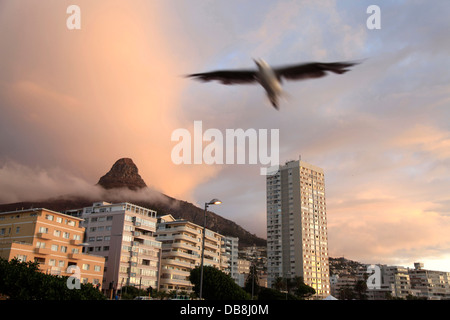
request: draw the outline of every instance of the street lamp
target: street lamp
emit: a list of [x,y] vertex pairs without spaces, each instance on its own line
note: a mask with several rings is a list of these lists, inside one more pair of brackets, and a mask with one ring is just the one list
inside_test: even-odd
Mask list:
[[218,205],[222,203],[221,201],[217,199],[214,199],[207,203],[205,203],[204,218],[203,230],[202,243],[201,265],[200,285],[200,299],[202,299],[202,295],[203,279],[203,275],[204,255],[205,236],[206,220],[207,209],[209,206],[210,205]]

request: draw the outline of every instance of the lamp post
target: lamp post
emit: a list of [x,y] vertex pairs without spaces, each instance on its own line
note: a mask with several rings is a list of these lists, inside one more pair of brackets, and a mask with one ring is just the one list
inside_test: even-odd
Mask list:
[[204,256],[205,234],[206,224],[206,219],[207,209],[209,206],[210,205],[217,205],[222,203],[221,201],[217,199],[214,199],[207,203],[205,203],[204,218],[203,230],[202,243],[201,265],[200,285],[200,299],[202,299],[203,285],[203,274]]

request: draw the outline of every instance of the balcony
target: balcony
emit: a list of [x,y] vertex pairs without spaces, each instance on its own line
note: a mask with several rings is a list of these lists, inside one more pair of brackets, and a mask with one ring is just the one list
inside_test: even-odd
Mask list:
[[193,286],[193,285],[190,281],[186,280],[176,279],[165,278],[161,278],[160,280],[161,284],[167,284],[178,285]]
[[48,233],[44,233],[40,232],[36,234],[36,237],[42,239],[47,239],[47,240],[51,239],[50,235]]
[[36,254],[41,254],[45,255],[50,254],[50,249],[46,248],[35,248],[34,250]]
[[81,253],[69,253],[68,256],[69,259],[79,260],[83,259],[83,254]]

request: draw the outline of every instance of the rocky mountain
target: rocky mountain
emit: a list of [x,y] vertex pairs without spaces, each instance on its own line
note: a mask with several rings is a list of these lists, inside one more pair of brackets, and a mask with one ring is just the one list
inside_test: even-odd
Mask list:
[[132,159],[128,158],[123,158],[116,161],[108,173],[101,177],[97,184],[101,186],[105,189],[122,188],[127,188],[131,190],[136,190],[147,187],[146,183],[144,181],[139,174],[137,166],[134,163]]
[[[101,191],[99,194],[93,194],[89,197],[83,196],[68,195],[40,201],[32,201],[4,204],[0,204],[0,212],[31,208],[45,208],[56,211],[63,212],[67,210],[80,208],[91,206],[93,202],[101,201],[105,201],[113,203],[122,202],[128,202],[157,211],[158,215],[171,214],[176,218],[189,220],[199,225],[203,225],[204,213],[204,209],[200,208],[189,202],[176,199],[149,188],[139,174],[137,167],[131,159],[127,158],[123,158],[115,162],[110,171],[100,178],[97,185]],[[267,241],[252,234],[234,222],[208,210],[207,219],[207,228],[208,228],[226,236],[239,237],[239,247],[254,246],[265,246]]]

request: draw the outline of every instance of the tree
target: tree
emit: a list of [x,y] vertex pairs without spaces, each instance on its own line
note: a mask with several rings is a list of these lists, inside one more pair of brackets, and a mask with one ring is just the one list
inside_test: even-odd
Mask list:
[[315,289],[310,286],[306,285],[302,277],[295,277],[293,282],[296,288],[294,292],[300,299],[304,299],[310,297],[316,293]]
[[275,289],[261,287],[258,296],[258,300],[298,300],[298,299],[295,295],[283,293]]
[[354,291],[351,287],[347,286],[342,288],[339,291],[339,298],[342,300],[351,300],[355,299],[356,296]]
[[[203,275],[203,288],[202,295],[204,299],[211,300],[246,300],[250,298],[248,294],[240,287],[235,282],[230,276],[211,266],[204,266]],[[198,296],[200,289],[200,268],[198,267],[192,269],[190,273],[189,279],[194,286],[193,290]]]
[[275,279],[274,286],[275,290],[281,291],[283,290],[289,293],[294,293],[298,298],[303,299],[307,298],[315,294],[315,289],[305,284],[303,278],[299,276],[297,276],[292,279],[290,278],[285,278],[279,277]]
[[286,280],[281,277],[277,277],[275,280],[274,285],[274,289],[279,291],[287,289],[286,288]]
[[256,265],[253,264],[250,268],[250,271],[246,279],[244,286],[244,290],[253,296],[257,296],[258,294],[260,289],[258,276],[256,268]]
[[38,263],[29,261],[27,262],[22,262],[15,258],[10,261],[0,258],[0,294],[8,296],[12,300],[102,300],[106,298],[99,290],[89,283],[80,285],[80,289],[69,289],[67,286],[67,276],[61,277],[40,272]]
[[359,300],[367,300],[367,295],[366,293],[367,289],[367,285],[366,281],[360,280],[355,284],[354,290],[356,295]]

